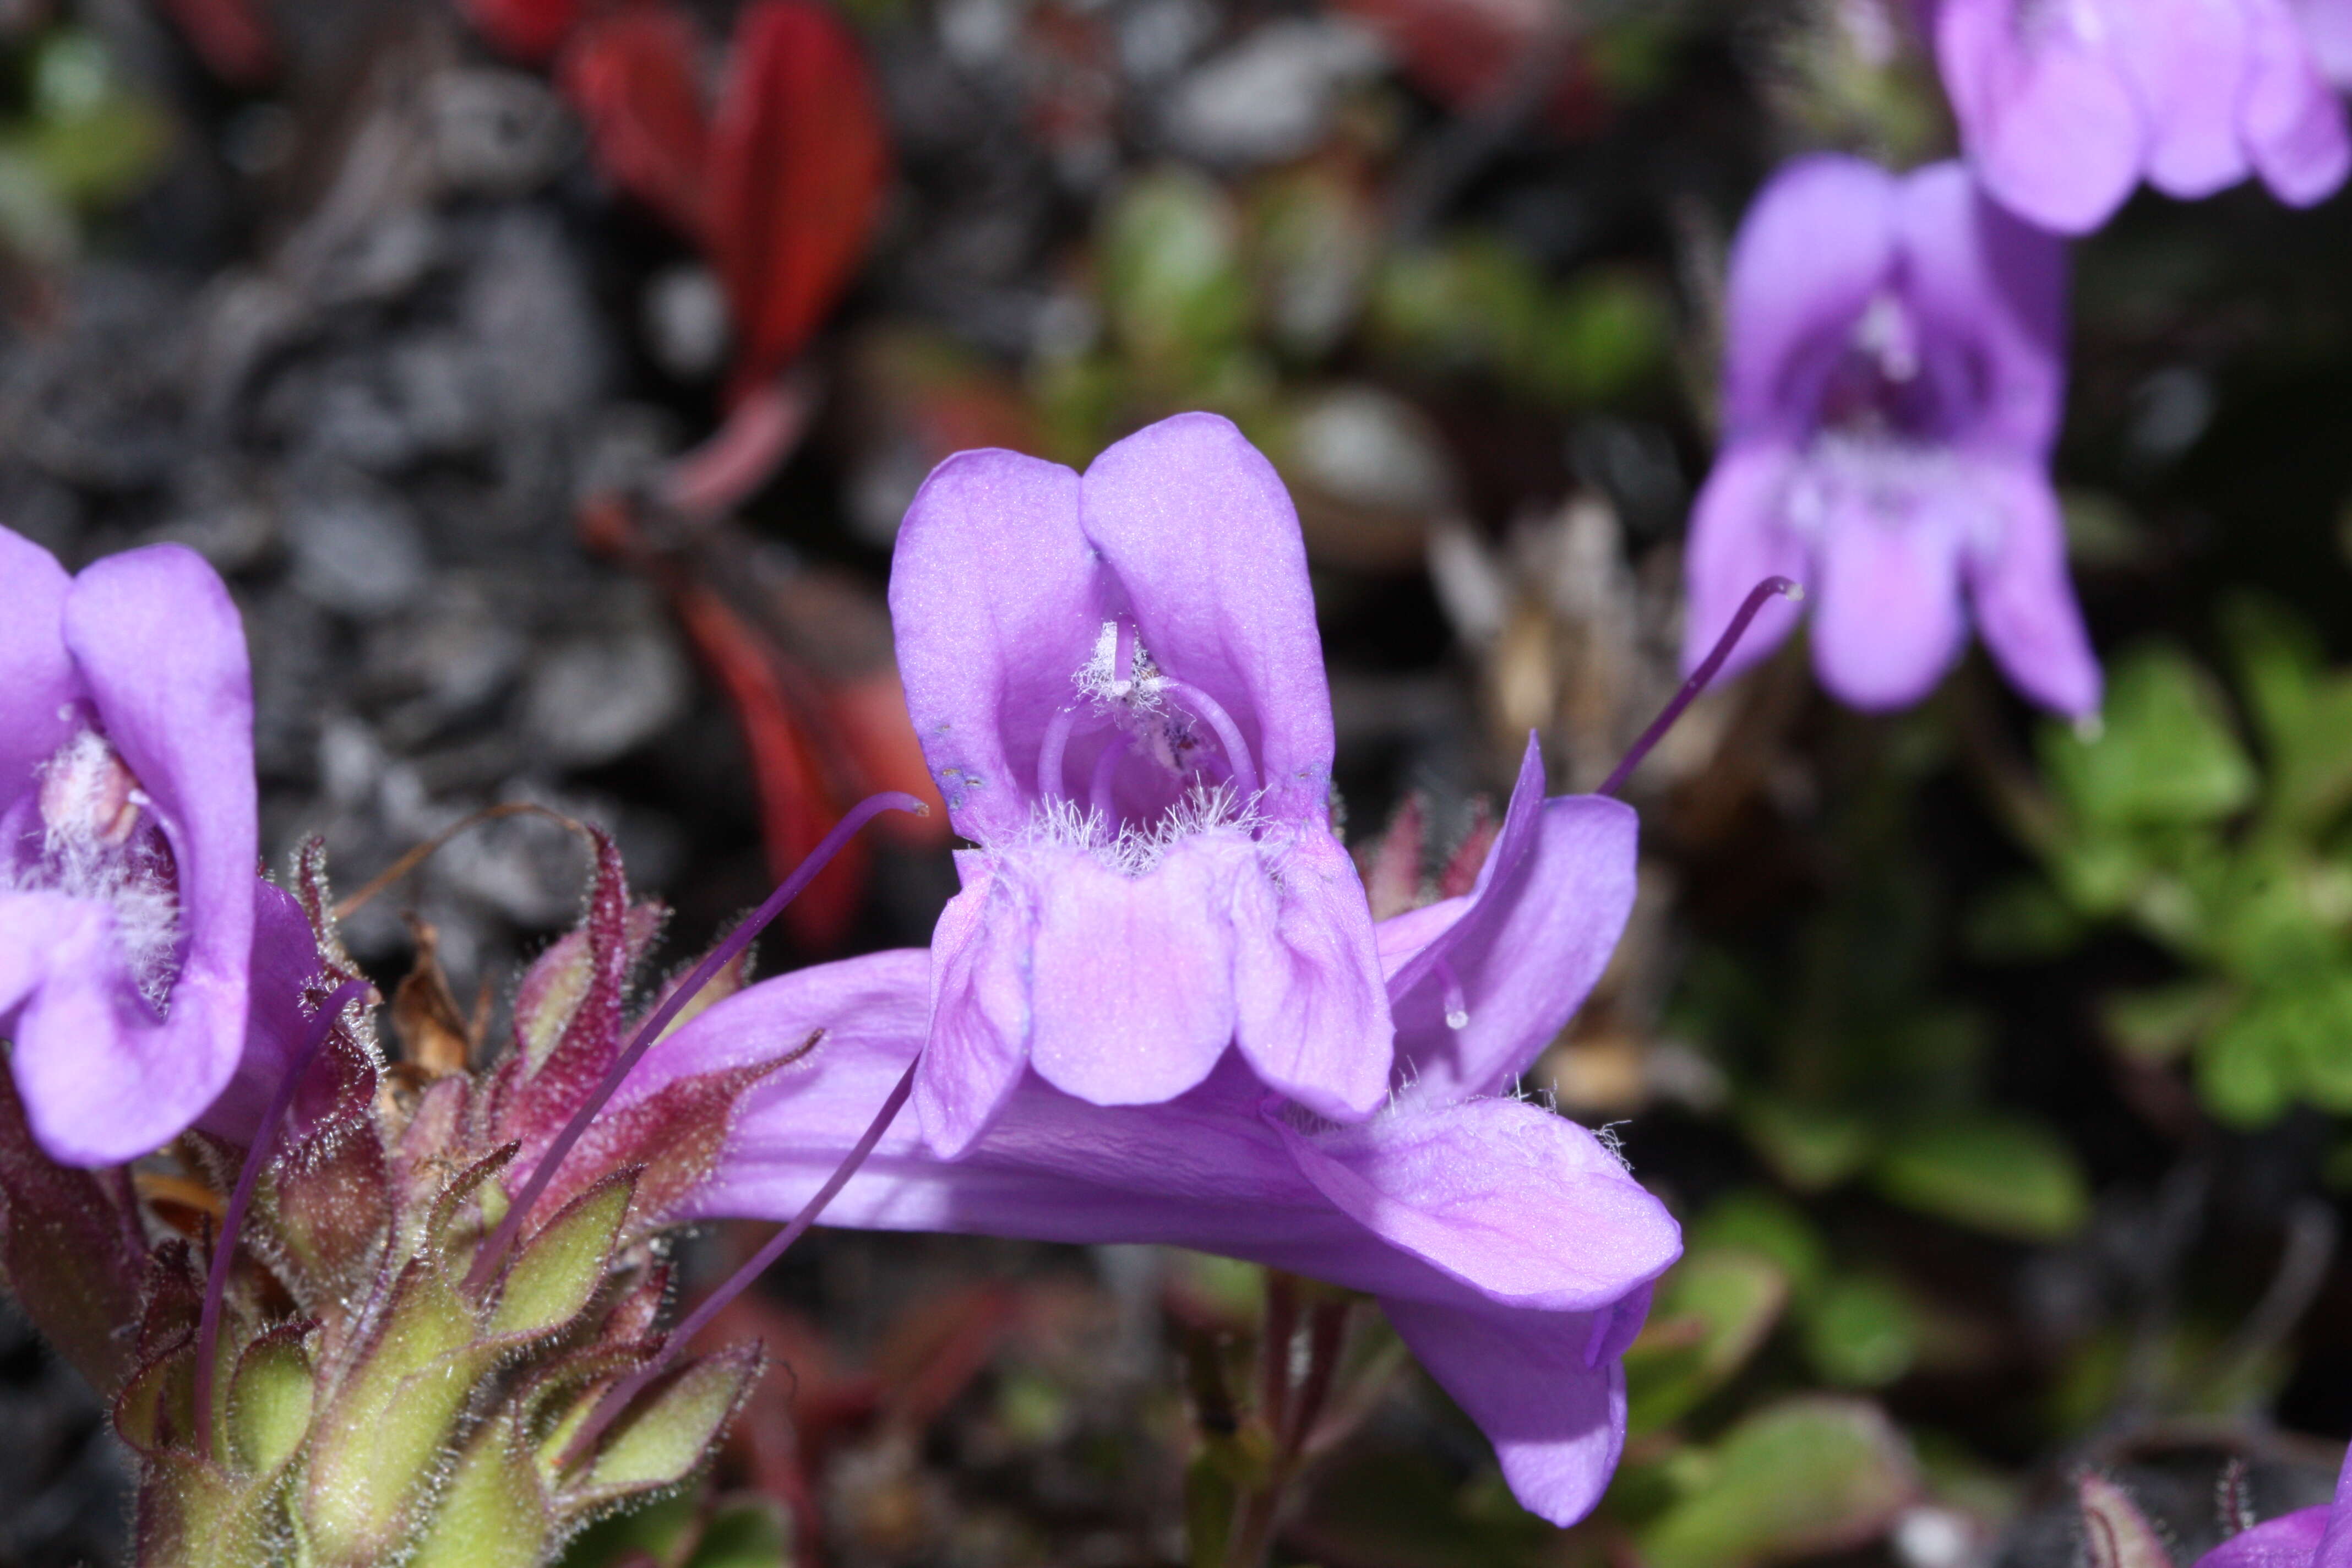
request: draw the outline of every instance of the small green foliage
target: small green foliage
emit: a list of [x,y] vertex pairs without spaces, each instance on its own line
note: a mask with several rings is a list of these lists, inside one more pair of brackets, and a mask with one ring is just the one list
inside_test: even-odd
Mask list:
[[2088,1183],[2070,1145],[2041,1124],[2011,1118],[1979,1117],[1919,1127],[1895,1139],[1879,1163],[1874,1175],[1879,1190],[1891,1200],[1956,1224],[2025,1241],[2056,1241],[2074,1234],[2089,1215]]
[[1801,1316],[1803,1343],[1809,1361],[1826,1383],[1842,1388],[1875,1388],[1895,1382],[1909,1371],[1918,1357],[1920,1332],[1916,1313],[1904,1289],[1893,1280],[1878,1274],[1855,1274],[1833,1280],[1807,1304]]
[[1706,1454],[1690,1453],[1678,1469],[1685,1493],[1640,1534],[1641,1555],[1652,1568],[1728,1568],[1857,1544],[1882,1531],[1916,1492],[1913,1464],[1903,1437],[1874,1405],[1844,1399],[1809,1397],[1784,1401],[1749,1415]]
[[1625,1357],[1629,1398],[1629,1427],[1634,1434],[1654,1430],[1675,1421],[1737,1373],[1770,1332],[1790,1300],[1790,1279],[1786,1271],[1768,1254],[1740,1247],[1692,1247],[1661,1283],[1647,1326]]
[[[577,1507],[620,1496],[677,1485],[694,1471],[757,1378],[761,1361],[756,1346],[745,1346],[698,1359],[671,1373],[647,1391],[604,1438],[581,1476],[559,1478],[551,1468],[566,1443],[541,1444],[541,1473],[559,1485],[566,1505]],[[568,1423],[558,1433],[568,1441]]]

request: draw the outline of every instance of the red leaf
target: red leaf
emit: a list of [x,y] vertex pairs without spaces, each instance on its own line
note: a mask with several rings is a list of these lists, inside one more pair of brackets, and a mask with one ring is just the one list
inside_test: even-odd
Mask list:
[[[772,876],[783,880],[840,817],[841,812],[825,787],[822,761],[793,710],[767,641],[716,594],[693,584],[680,584],[672,599],[684,627],[727,697],[740,726],[751,758]],[[867,859],[864,846],[853,837],[784,912],[783,919],[800,941],[816,948],[829,947],[841,939],[857,907]]]
[[886,131],[873,80],[856,39],[842,21],[814,0],[752,0],[739,16],[730,76],[713,125],[709,173],[709,253],[733,309],[740,342],[738,386],[763,382],[795,356],[835,302],[863,258],[878,216],[891,163]]
[[461,6],[478,31],[496,47],[511,55],[535,63],[551,57],[579,18],[583,0],[458,0]]
[[274,75],[279,62],[275,38],[251,0],[163,0],[164,7],[209,70],[225,81],[236,86],[253,86]]
[[[1331,0],[1333,8],[1370,26],[1389,45],[1415,85],[1453,110],[1469,110],[1489,102],[1504,89],[1556,19],[1549,0]],[[1543,107],[1548,122],[1563,135],[1587,134],[1597,128],[1606,110],[1585,54],[1571,47],[1561,61]]]
[[709,149],[709,131],[699,83],[699,40],[690,18],[666,5],[639,5],[584,23],[567,44],[557,71],[559,85],[587,124],[593,160],[606,176],[690,238],[702,239],[706,229],[706,163]]

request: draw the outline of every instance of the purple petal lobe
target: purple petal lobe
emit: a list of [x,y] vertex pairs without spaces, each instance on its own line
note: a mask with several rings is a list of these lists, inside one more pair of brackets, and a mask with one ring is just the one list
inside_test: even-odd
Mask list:
[[1263,1081],[1315,1112],[1336,1121],[1360,1121],[1377,1110],[1387,1096],[1392,1052],[1392,1028],[1365,893],[1348,855],[1319,824],[1302,824],[1269,865],[1241,868],[1234,880],[1234,988],[1237,1045]]
[[[1504,821],[1475,885],[1445,929],[1393,968],[1390,984],[1397,1031],[1400,1093],[1440,1102],[1499,1091],[1514,1080],[1562,1028],[1604,970],[1633,906],[1639,819],[1623,803],[1593,795],[1545,799],[1541,751],[1532,737]],[[1443,959],[1454,978],[1468,1017],[1458,1028],[1449,1023],[1437,963]]]
[[2139,176],[2148,138],[2141,109],[2112,53],[2084,35],[2067,6],[2040,7],[2032,17],[2021,17],[2018,0],[1944,0],[1935,20],[1939,64],[1971,163],[1993,197],[2028,221],[2060,233],[2082,234],[2100,226],[2123,201]]
[[1382,1307],[1403,1341],[1436,1381],[1486,1432],[1493,1443],[1506,1479],[1523,1508],[1562,1528],[1585,1517],[1601,1500],[1622,1451],[1626,1415],[1623,1367],[1615,1360],[1588,1367],[1583,1353],[1592,1331],[1586,1314],[1496,1313],[1383,1299]]
[[[1799,437],[1865,309],[1892,279],[1895,258],[1894,225],[1895,182],[1885,171],[1856,158],[1824,154],[1795,160],[1777,174],[1756,199],[1737,237],[1729,261],[1726,315],[1738,325],[1727,342],[1724,382],[1724,422],[1729,442]],[[1753,578],[1738,585],[1741,595],[1754,584]]]
[[926,1145],[943,1158],[958,1157],[985,1131],[1026,1068],[1031,1008],[1024,964],[1034,918],[1019,890],[983,869],[945,908],[934,933],[931,973],[932,1001],[928,1044],[912,1101]]
[[2311,1568],[2333,1510],[2327,1505],[2318,1505],[2267,1521],[2228,1539],[2197,1560],[2192,1568]]
[[61,637],[62,614],[70,579],[47,550],[5,529],[0,529],[0,810],[29,786],[33,772],[68,740],[73,723],[58,710],[79,694],[79,685]]
[[[1786,527],[1782,516],[1796,460],[1794,449],[1769,439],[1728,444],[1720,454],[1694,506],[1685,569],[1687,598],[1682,662],[1685,674],[1702,662],[1725,633],[1748,595],[1764,579],[1780,574],[1804,586],[1811,575],[1804,547]],[[1795,601],[1777,596],[1761,610],[1723,667],[1719,679],[1727,679],[1768,657],[1795,626],[1802,607]]]
[[2244,180],[2251,171],[2239,134],[2238,110],[2250,54],[2246,6],[2239,0],[2216,5],[2210,0],[2129,0],[2128,5],[2106,8],[2112,48],[2128,83],[2150,109],[2146,168],[2147,182],[2169,195],[2194,200]]
[[898,537],[888,591],[899,665],[914,729],[959,832],[982,841],[1012,837],[1031,820],[1038,751],[1054,712],[1077,699],[1072,678],[1089,659],[1105,616],[1098,563],[1079,529],[1079,477],[1067,468],[1004,450],[959,453],[936,468],[910,506]]
[[1986,197],[1962,164],[1947,163],[1916,171],[1903,183],[1899,219],[1905,266],[1904,301],[1916,321],[1921,345],[1918,374],[1930,382],[1938,406],[1954,412],[1951,436],[1966,444],[2042,457],[2054,442],[2063,405],[2065,308],[2068,269],[2063,240],[2021,222]]
[[[1550,1311],[1576,1311],[1605,1307],[1670,1264],[1680,1251],[1679,1228],[1657,1200],[1639,1185],[1586,1129],[1531,1104],[1500,1099],[1469,1101],[1439,1110],[1409,1104],[1363,1125],[1307,1133],[1276,1116],[1274,1122],[1307,1177],[1338,1206],[1383,1239],[1499,1304]],[[1560,1245],[1562,1215],[1576,1215],[1573,1245]]]
[[2250,34],[2247,79],[2240,108],[2243,137],[2254,166],[2274,195],[2293,205],[2310,205],[2336,191],[2352,167],[2352,136],[2348,136],[2344,106],[2322,71],[2320,62],[2283,0],[2245,0]]
[[[284,1074],[294,1068],[314,1022],[302,1009],[304,989],[321,973],[316,939],[298,899],[266,880],[255,879],[255,909],[246,1044],[235,1075],[195,1124],[205,1131],[240,1144],[249,1144]],[[299,1125],[286,1136],[299,1136]]]
[[1843,471],[1827,474],[1817,506],[1823,532],[1812,643],[1816,669],[1823,686],[1851,707],[1874,710],[1903,708],[1919,700],[1940,679],[1960,650],[1966,631],[1959,594],[1959,552],[1965,523],[1947,514],[1967,504],[1949,479],[1893,473],[1880,485],[1866,472],[1886,459],[1865,450],[1836,463]]
[[1204,690],[1228,711],[1255,755],[1269,816],[1321,819],[1326,812],[1335,738],[1302,538],[1291,500],[1272,466],[1225,418],[1196,412],[1161,421],[1108,448],[1090,465],[1084,480],[1084,530],[1124,589],[1142,643],[1161,671]]
[[1031,984],[1034,1016],[1031,1059],[1040,1076],[1066,1092],[1098,1105],[1140,1104],[1171,1099],[1202,1080],[1232,1041],[1235,1024],[1234,930],[1229,917],[1230,889],[1239,877],[1255,875],[1254,847],[1245,841],[1206,836],[1179,842],[1141,876],[1129,876],[1087,850],[1036,850],[1040,862],[1026,868],[1040,890]]
[[2000,518],[1997,545],[1969,562],[1971,599],[1979,631],[1990,652],[2012,684],[2032,700],[2060,713],[2080,718],[2096,712],[2101,700],[2102,674],[2088,640],[2065,565],[2063,531],[2057,499],[2043,473],[2025,466],[1988,465],[1981,477],[1980,487]]

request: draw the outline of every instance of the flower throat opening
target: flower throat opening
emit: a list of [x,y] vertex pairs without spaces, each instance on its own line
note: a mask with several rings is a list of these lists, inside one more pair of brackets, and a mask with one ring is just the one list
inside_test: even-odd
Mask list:
[[1224,811],[1245,809],[1261,789],[1255,759],[1237,722],[1211,694],[1160,669],[1142,646],[1132,621],[1123,615],[1103,624],[1092,656],[1071,678],[1078,697],[1055,711],[1040,745],[1037,773],[1040,796],[1049,809],[1076,807],[1113,836],[1158,830],[1186,812],[1198,816],[1203,791],[1227,796]]
[[20,892],[52,891],[108,907],[115,946],[136,992],[159,1016],[165,1013],[183,955],[176,860],[146,793],[109,742],[95,728],[82,727],[37,769],[36,787],[0,817],[0,889]]

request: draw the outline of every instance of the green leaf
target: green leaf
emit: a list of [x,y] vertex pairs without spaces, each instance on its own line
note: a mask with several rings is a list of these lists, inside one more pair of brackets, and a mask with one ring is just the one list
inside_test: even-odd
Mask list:
[[483,1426],[468,1445],[439,1494],[433,1517],[406,1568],[504,1568],[543,1562],[554,1526],[537,1470],[517,1434],[511,1412],[505,1412]]
[[1879,1190],[1891,1200],[1959,1225],[2021,1240],[2044,1242],[2070,1237],[2088,1217],[2089,1197],[2086,1181],[2070,1146],[2042,1125],[2029,1121],[1990,1117],[1916,1128],[1894,1141],[1874,1173]]
[[2284,1113],[2293,1100],[2296,1051],[2292,1037],[2298,1026],[2298,1010],[2292,995],[2268,994],[2248,999],[2212,1030],[2196,1057],[2196,1081],[2200,1098],[2216,1118],[2231,1126],[2248,1130],[2270,1123]]
[[2144,1060],[2168,1061],[2184,1055],[2229,1012],[2232,997],[2226,988],[2205,981],[2188,983],[2113,994],[2102,1000],[2099,1011],[2105,1033],[2123,1050]]
[[2152,824],[2209,822],[2230,816],[2251,803],[2256,783],[2252,766],[2233,731],[2225,704],[2210,678],[2178,649],[2156,646],[2128,655],[2114,667],[2100,733],[2089,739],[2056,723],[2043,729],[2042,750],[2045,770],[2080,822],[2095,829]]
[[1744,1247],[1691,1249],[1662,1281],[1648,1326],[1625,1354],[1631,1431],[1654,1431],[1677,1419],[1739,1371],[1771,1331],[1789,1298],[1789,1276],[1769,1256]]
[[1782,1181],[1802,1192],[1818,1192],[1837,1184],[1862,1170],[1874,1152],[1877,1133],[1867,1119],[1849,1111],[1827,1106],[1792,1102],[1761,1095],[1752,1098],[1741,1111],[1741,1127],[1762,1159]]
[[1708,1207],[1685,1231],[1685,1244],[1694,1252],[1706,1248],[1743,1247],[1768,1256],[1783,1269],[1793,1295],[1801,1298],[1814,1291],[1829,1275],[1829,1251],[1811,1220],[1798,1207],[1767,1188],[1750,1187],[1729,1193]]
[[1240,343],[1248,321],[1250,299],[1240,260],[1240,224],[1232,204],[1220,186],[1192,171],[1171,168],[1145,174],[1128,184],[1105,212],[1097,251],[1106,307],[1115,335],[1131,355],[1178,374],[1193,373]]
[[791,1521],[781,1507],[768,1499],[739,1498],[721,1505],[713,1515],[686,1568],[793,1568]]
[[1999,884],[1968,907],[1962,936],[1963,943],[1971,956],[1988,962],[2027,962],[2059,957],[2079,944],[2087,931],[2080,913],[2046,883],[2030,877],[2017,877]]
[[243,1351],[228,1387],[226,1418],[228,1452],[246,1472],[266,1476],[277,1470],[299,1449],[309,1427],[313,1398],[313,1374],[307,1342],[314,1323],[285,1323],[255,1338]]
[[628,1169],[605,1177],[558,1211],[521,1248],[509,1270],[488,1325],[489,1332],[505,1337],[541,1332],[567,1322],[585,1308],[604,1277],[613,1246],[634,1196],[637,1173]]
[[1920,1331],[1916,1312],[1898,1284],[1875,1275],[1853,1275],[1832,1281],[1801,1313],[1802,1340],[1809,1360],[1828,1384],[1851,1388],[1874,1388],[1895,1382],[1910,1370],[1918,1356]]
[[1873,1404],[1825,1397],[1791,1399],[1758,1412],[1731,1430],[1714,1452],[1700,1484],[1640,1534],[1640,1555],[1649,1568],[1727,1568],[1860,1546],[1887,1528],[1917,1491],[1913,1465],[1902,1436]]

